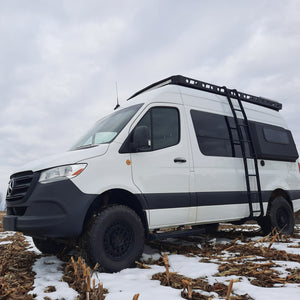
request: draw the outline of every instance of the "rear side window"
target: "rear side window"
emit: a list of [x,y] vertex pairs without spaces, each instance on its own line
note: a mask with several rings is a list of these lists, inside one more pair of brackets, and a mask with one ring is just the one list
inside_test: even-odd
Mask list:
[[288,145],[290,143],[288,131],[283,129],[284,128],[276,128],[264,127],[263,130],[264,137],[267,142],[271,143]]
[[275,160],[286,161],[294,161],[298,158],[298,154],[297,149],[290,131],[280,127],[262,123],[254,122],[249,122],[250,126],[251,134],[253,138],[253,142],[257,156],[258,158],[263,159]]
[[219,156],[232,156],[232,152],[230,138],[226,123],[225,117],[224,116],[192,110],[191,113],[193,123],[199,147],[201,151],[204,155]]
[[[191,110],[191,115],[194,127],[195,132],[200,150],[204,155],[211,156],[238,157],[242,157],[242,152],[237,130],[233,117],[230,117],[201,111]],[[250,157],[249,143],[244,142],[246,157]],[[249,140],[248,136],[244,127],[241,127],[243,139],[245,141]],[[239,122],[243,123],[243,120],[239,120]]]

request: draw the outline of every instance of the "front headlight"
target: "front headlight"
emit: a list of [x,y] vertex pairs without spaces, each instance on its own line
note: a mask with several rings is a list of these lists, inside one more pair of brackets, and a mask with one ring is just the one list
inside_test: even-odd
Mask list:
[[41,174],[39,180],[40,183],[45,183],[57,181],[64,180],[76,177],[77,176],[86,168],[87,164],[75,164],[73,165],[69,165],[61,166],[49,169],[41,172]]

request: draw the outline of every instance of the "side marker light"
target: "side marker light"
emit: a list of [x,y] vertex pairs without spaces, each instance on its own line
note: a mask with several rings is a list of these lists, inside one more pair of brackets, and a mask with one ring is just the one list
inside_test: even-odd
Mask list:
[[82,168],[78,170],[72,174],[72,176],[76,176],[80,174],[84,169],[85,168]]

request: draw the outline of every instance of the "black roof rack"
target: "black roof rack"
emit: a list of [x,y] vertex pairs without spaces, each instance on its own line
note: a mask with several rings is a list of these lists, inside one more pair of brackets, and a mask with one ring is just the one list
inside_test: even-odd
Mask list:
[[[152,84],[141,90],[137,92],[126,100],[129,100],[147,91],[161,87],[170,84],[178,85],[182,86],[196,89],[201,90],[212,93],[226,96],[226,88],[222,87],[212,84],[197,80],[189,78],[179,75],[172,76]],[[282,104],[276,101],[271,100],[261,97],[255,96],[238,91],[238,95],[241,100],[247,102],[252,103],[279,111],[282,109]],[[237,98],[236,94],[235,94],[234,90],[228,89],[231,98]]]

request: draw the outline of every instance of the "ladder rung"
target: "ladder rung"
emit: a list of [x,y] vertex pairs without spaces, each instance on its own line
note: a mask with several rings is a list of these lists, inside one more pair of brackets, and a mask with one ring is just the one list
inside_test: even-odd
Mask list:
[[249,140],[239,140],[242,142],[247,143],[251,143],[251,141]]

